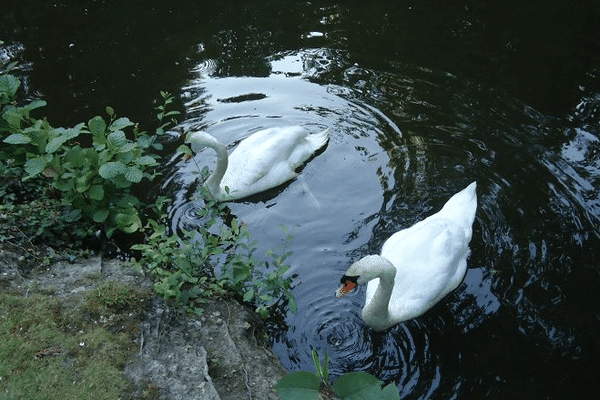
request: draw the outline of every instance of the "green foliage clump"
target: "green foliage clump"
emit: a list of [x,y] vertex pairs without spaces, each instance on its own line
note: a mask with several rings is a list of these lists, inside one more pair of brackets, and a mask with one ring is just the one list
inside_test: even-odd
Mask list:
[[[112,108],[107,107],[108,119],[96,116],[71,128],[54,127],[45,119],[37,119],[30,114],[45,105],[45,100],[36,100],[22,106],[16,105],[15,98],[20,82],[16,77],[6,74],[0,76],[0,105],[2,112],[0,131],[4,143],[9,144],[1,156],[7,166],[22,167],[24,182],[41,176],[51,180],[51,186],[59,192],[63,201],[71,205],[76,211],[72,219],[79,218],[78,212],[91,223],[103,224],[108,238],[117,228],[128,234],[141,230],[144,225],[140,218],[140,209],[143,205],[131,190],[133,185],[145,179],[151,180],[156,176],[157,156],[153,151],[162,149],[161,145],[155,142],[156,135],[151,136],[139,130],[137,125],[125,117],[118,118]],[[174,99],[166,93],[162,93],[165,104],[159,107],[159,120],[174,115],[175,111],[167,112],[165,108]],[[168,121],[157,129],[157,134],[162,134]],[[91,141],[91,146],[82,146],[79,141]]]
[[80,213],[69,205],[53,197],[50,188],[46,179],[36,178],[26,181],[22,181],[21,169],[9,165],[0,157],[0,219],[0,243],[9,244],[14,250],[19,249],[45,265],[52,260],[51,253],[44,252],[40,245],[44,245],[62,249],[63,256],[70,256],[78,252],[82,247],[82,243],[85,238],[93,235],[94,227],[90,225],[76,223],[80,218]]
[[[167,226],[150,219],[147,227],[149,231],[147,243],[134,245],[132,249],[142,251],[139,260],[132,260],[137,269],[146,268],[155,277],[154,290],[165,298],[174,300],[189,312],[201,313],[203,303],[212,296],[226,294],[225,289],[242,296],[243,300],[256,305],[256,311],[264,318],[268,317],[272,305],[282,296],[286,299],[292,312],[297,312],[297,306],[291,290],[291,278],[283,276],[290,267],[284,263],[291,252],[285,250],[284,246],[280,247],[281,255],[270,248],[265,257],[272,259],[271,263],[260,260],[254,256],[256,245],[251,239],[249,231],[237,218],[233,218],[229,224],[217,223],[223,220],[226,214],[225,205],[207,199],[204,209],[199,210],[199,216],[205,220],[195,231],[183,231],[183,239],[174,234],[169,234]],[[158,199],[157,208],[161,210],[165,199]],[[218,228],[218,233],[213,232]]]
[[[81,249],[83,239],[93,233],[94,227],[88,224],[76,224],[81,218],[81,212],[59,198],[49,179],[41,174],[26,180],[24,179],[27,174],[23,167],[28,155],[24,147],[3,144],[0,148],[0,243],[10,245],[15,251],[19,250],[41,263],[48,264],[55,254],[49,254],[39,247],[40,244],[62,249],[64,255],[70,256]],[[12,110],[15,108],[15,96],[20,83],[17,78],[0,71],[0,138],[4,139],[14,130],[9,121]],[[26,114],[39,103],[34,102],[30,106],[21,108],[22,112]]]
[[317,374],[305,371],[299,371],[291,373],[279,380],[275,388],[283,400],[318,400],[320,392],[328,393],[331,389],[341,400],[361,400],[365,399],[380,400],[399,400],[400,397],[395,385],[392,384],[382,387],[383,383],[373,376],[365,372],[353,372],[345,374],[336,379],[331,388],[328,383],[328,357],[326,351],[324,364],[321,364],[317,352],[313,348],[313,362],[316,368]]

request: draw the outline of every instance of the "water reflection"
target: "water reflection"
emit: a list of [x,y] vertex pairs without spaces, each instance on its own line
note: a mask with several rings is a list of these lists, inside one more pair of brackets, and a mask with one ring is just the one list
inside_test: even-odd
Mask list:
[[[395,382],[403,398],[460,398],[461,393],[500,393],[508,378],[521,382],[511,374],[515,366],[503,362],[507,348],[534,351],[522,343],[523,337],[560,354],[582,355],[581,333],[570,326],[571,300],[583,301],[582,295],[571,293],[582,275],[581,263],[594,263],[596,255],[581,255],[581,246],[598,236],[598,187],[597,136],[586,126],[564,129],[554,120],[505,95],[444,73],[419,69],[382,73],[348,65],[338,74],[344,56],[325,49],[313,49],[270,56],[271,76],[263,78],[211,78],[216,65],[207,61],[198,67],[198,78],[183,89],[189,118],[182,124],[183,130],[205,129],[225,143],[235,143],[256,130],[291,123],[316,130],[330,127],[334,129],[326,151],[306,165],[298,179],[272,192],[229,205],[232,212],[247,223],[262,252],[284,241],[278,226],[284,223],[293,234],[291,263],[299,314],[287,314],[285,326],[273,325],[269,329],[274,350],[288,370],[313,370],[311,349],[329,353],[332,378],[349,371],[365,370],[388,382]],[[459,288],[422,317],[400,324],[379,335],[364,326],[359,315],[364,302],[364,292],[338,299],[332,296],[340,277],[350,263],[369,253],[378,253],[383,242],[394,232],[409,226],[438,210],[448,197],[473,179],[478,181],[479,203],[466,278]],[[195,211],[200,204],[190,199],[194,165],[173,161],[176,172],[167,183],[177,192],[171,213],[174,227],[195,223]],[[535,366],[535,358],[522,360],[522,372]],[[212,154],[198,156],[202,164],[213,165]],[[486,371],[475,380],[478,369]],[[491,339],[496,345],[485,347]]]

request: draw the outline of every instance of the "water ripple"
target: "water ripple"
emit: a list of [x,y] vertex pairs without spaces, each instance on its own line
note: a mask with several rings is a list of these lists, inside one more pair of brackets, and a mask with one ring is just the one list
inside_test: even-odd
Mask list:
[[[498,387],[511,371],[489,359],[501,359],[512,346],[520,346],[524,336],[558,353],[579,357],[583,350],[578,340],[591,328],[583,322],[575,329],[566,324],[576,305],[582,305],[591,315],[598,312],[578,288],[587,285],[589,294],[595,291],[597,278],[590,265],[597,265],[597,256],[581,248],[599,237],[600,203],[598,195],[598,135],[592,123],[582,123],[571,129],[558,129],[553,121],[525,105],[498,92],[442,72],[420,70],[386,74],[351,65],[341,72],[341,82],[318,85],[299,78],[314,71],[313,58],[337,56],[329,52],[311,51],[296,55],[287,53],[272,57],[279,72],[268,78],[201,79],[187,86],[189,117],[183,124],[184,129],[201,126],[227,144],[235,143],[258,129],[285,124],[300,124],[311,129],[333,127],[327,149],[303,168],[298,179],[265,196],[229,204],[232,213],[246,222],[260,249],[258,255],[284,241],[277,225],[291,226],[292,236],[290,264],[300,313],[286,315],[285,325],[269,325],[272,346],[288,370],[314,370],[311,353],[315,348],[321,357],[327,349],[332,379],[348,371],[368,371],[384,381],[396,383],[403,398],[457,398],[471,386]],[[462,285],[425,315],[376,334],[364,325],[359,314],[364,302],[364,291],[338,299],[332,295],[341,275],[351,263],[366,254],[379,252],[382,244],[392,233],[411,225],[438,210],[450,196],[474,180],[478,180],[478,206],[467,275]],[[176,226],[194,226],[198,204],[184,200],[176,204],[171,214]],[[319,63],[318,79],[326,79],[338,60]],[[576,109],[579,114],[595,115],[592,95]],[[214,160],[203,152],[194,159],[210,168]],[[492,355],[480,354],[482,347]],[[478,375],[478,381],[466,377]]]

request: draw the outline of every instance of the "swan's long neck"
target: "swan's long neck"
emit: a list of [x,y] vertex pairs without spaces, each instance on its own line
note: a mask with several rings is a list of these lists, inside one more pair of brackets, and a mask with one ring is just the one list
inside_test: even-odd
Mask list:
[[371,300],[363,309],[362,316],[365,323],[377,331],[387,329],[390,325],[390,321],[391,317],[389,311],[389,305],[395,281],[396,269],[391,262],[381,256],[372,256],[367,262],[372,263],[370,270],[377,273],[376,278],[380,279],[376,290]]
[[224,196],[225,192],[221,187],[221,182],[228,166],[228,155],[225,146],[223,145],[214,138],[210,137],[203,137],[200,139],[194,141],[194,147],[199,148],[206,146],[211,148],[216,151],[217,159],[215,169],[211,174],[205,183],[205,186],[208,190],[213,198],[218,198]]

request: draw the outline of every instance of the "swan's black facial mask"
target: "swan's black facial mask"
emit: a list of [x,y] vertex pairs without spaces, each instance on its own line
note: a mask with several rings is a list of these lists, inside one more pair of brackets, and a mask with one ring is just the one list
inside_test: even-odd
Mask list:
[[358,281],[359,276],[351,276],[343,275],[340,281],[341,284],[345,284],[348,281],[353,282],[351,283],[357,284],[357,279]]
[[336,291],[336,297],[341,297],[353,291],[357,286],[357,281],[359,277],[360,276],[349,276],[345,275],[340,279],[341,285]]

